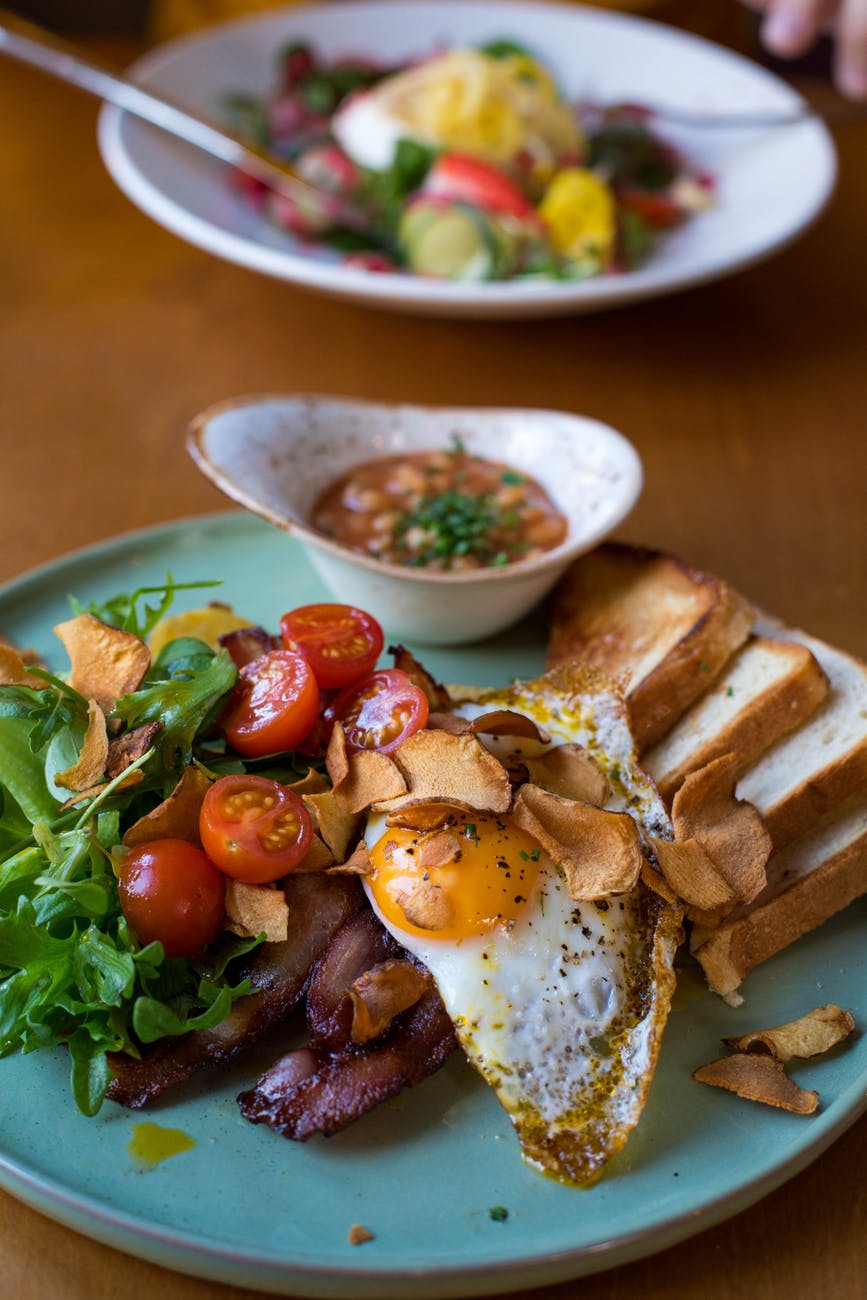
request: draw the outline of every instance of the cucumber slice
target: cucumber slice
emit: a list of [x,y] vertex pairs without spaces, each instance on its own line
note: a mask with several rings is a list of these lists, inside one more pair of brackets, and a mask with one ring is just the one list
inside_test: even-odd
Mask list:
[[498,278],[500,251],[496,233],[481,213],[467,206],[457,204],[448,206],[415,203],[402,216],[398,235],[400,247],[410,268],[419,274],[440,278],[477,281]]

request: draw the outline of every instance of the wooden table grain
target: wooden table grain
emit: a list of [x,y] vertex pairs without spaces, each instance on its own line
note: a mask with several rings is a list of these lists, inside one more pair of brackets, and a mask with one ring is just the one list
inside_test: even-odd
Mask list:
[[[317,298],[217,261],[156,228],[115,190],[98,160],[93,102],[12,64],[0,69],[0,581],[87,543],[142,526],[223,508],[224,502],[189,463],[182,443],[188,419],[206,404],[244,392],[309,390],[428,402],[548,405],[582,412],[612,422],[634,441],[646,465],[646,490],[621,535],[676,551],[725,576],[765,607],[856,653],[867,655],[867,283],[863,224],[867,210],[867,124],[839,128],[840,184],[829,210],[802,240],[766,264],[715,285],[617,312],[554,322],[483,324],[402,318]],[[541,1299],[619,1300],[623,1297],[781,1300],[820,1295],[839,1300],[867,1298],[867,1117],[799,1176],[743,1214],[660,1255],[586,1279],[533,1293]],[[253,1293],[166,1272],[76,1235],[0,1192],[1,1292],[12,1300],[128,1300],[159,1291],[178,1300],[241,1300]]]

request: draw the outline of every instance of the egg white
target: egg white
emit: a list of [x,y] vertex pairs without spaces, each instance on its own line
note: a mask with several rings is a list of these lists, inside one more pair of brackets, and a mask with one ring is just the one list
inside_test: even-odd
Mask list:
[[[565,1181],[581,1184],[591,1180],[624,1141],[638,1119],[646,1097],[673,988],[672,964],[680,916],[641,887],[624,897],[592,903],[572,901],[560,870],[542,853],[538,878],[517,917],[482,934],[453,940],[407,932],[383,916],[368,885],[368,896],[390,933],[429,968],[469,1060],[492,1087],[513,1122],[525,1161]],[[574,741],[603,757],[613,788],[610,807],[634,812],[643,832],[664,833],[669,821],[653,784],[637,767],[623,704],[604,692],[576,711],[575,702],[547,689],[539,694],[530,683],[455,710],[468,718],[498,707],[521,711],[543,725],[557,742]],[[532,741],[482,738],[492,750],[537,752],[546,747]],[[368,819],[364,840],[371,849],[387,831],[383,815]]]

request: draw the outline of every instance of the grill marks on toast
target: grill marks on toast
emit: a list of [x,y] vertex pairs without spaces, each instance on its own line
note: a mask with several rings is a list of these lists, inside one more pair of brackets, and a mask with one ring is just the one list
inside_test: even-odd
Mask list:
[[749,971],[867,892],[867,666],[851,656],[762,615],[755,618],[755,634],[746,639],[755,615],[722,582],[662,553],[621,545],[607,545],[575,563],[555,595],[550,660],[589,659],[622,682],[638,729],[643,760],[669,803],[687,775],[725,753],[737,753],[741,775],[735,794],[759,808],[774,844],[763,894],[713,927],[694,926],[690,944],[714,989],[731,996]]

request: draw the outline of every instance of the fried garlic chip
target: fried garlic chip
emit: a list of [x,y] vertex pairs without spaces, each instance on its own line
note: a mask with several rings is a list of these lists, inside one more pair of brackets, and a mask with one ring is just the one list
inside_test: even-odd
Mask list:
[[352,814],[360,813],[371,805],[397,797],[406,792],[406,781],[388,755],[372,750],[365,750],[347,755],[344,729],[338,721],[333,728],[326,755],[326,764],[335,796],[342,807]]
[[443,731],[425,729],[415,733],[400,745],[393,753],[393,759],[405,779],[408,793],[378,805],[377,810],[390,812],[411,804],[447,803],[471,811],[494,813],[507,812],[511,799],[511,785],[505,768],[472,734],[453,735]]
[[195,843],[199,843],[199,815],[205,795],[211,783],[208,777],[196,765],[190,765],[185,770],[171,794],[160,804],[128,828],[123,837],[123,843],[129,848],[152,841],[165,838],[180,839]]
[[570,898],[576,901],[594,901],[629,892],[638,881],[643,859],[638,826],[629,814],[608,811],[554,794],[529,783],[518,789],[512,814],[514,822],[530,834],[565,874]]
[[782,1063],[771,1056],[752,1053],[739,1053],[715,1061],[694,1071],[692,1076],[696,1081],[728,1090],[746,1099],[800,1114],[813,1114],[818,1106],[818,1092],[803,1090],[788,1077]]
[[805,1059],[823,1054],[842,1042],[854,1031],[855,1023],[851,1013],[834,1004],[828,1004],[816,1008],[795,1020],[779,1026],[751,1032],[742,1036],[723,1040],[732,1052],[745,1053],[755,1046],[763,1046],[779,1061],[784,1062],[794,1059]]
[[430,710],[444,712],[448,710],[451,704],[451,697],[446,687],[436,681],[428,671],[403,644],[388,647],[394,659],[394,667],[406,673],[414,685],[421,689],[427,698]]
[[378,963],[355,980],[348,989],[353,1007],[351,1038],[354,1043],[364,1043],[381,1035],[394,1017],[415,1004],[432,983],[430,973],[420,968],[411,961],[395,958]]
[[88,724],[79,755],[75,763],[55,777],[55,783],[62,788],[77,792],[85,791],[99,783],[105,772],[109,753],[109,744],[105,714],[95,700],[88,700]]
[[241,937],[256,937],[263,933],[267,942],[285,941],[288,937],[289,910],[283,891],[270,884],[250,884],[227,877],[225,907],[228,920],[226,928]]
[[298,873],[312,874],[332,868],[335,861],[334,855],[319,835],[314,831],[307,851],[303,859],[293,869],[293,874]]
[[583,746],[571,743],[559,744],[538,757],[521,756],[521,761],[526,768],[530,782],[554,794],[603,807],[611,793],[608,779],[599,764]]
[[328,874],[365,876],[371,874],[373,869],[369,852],[364,841],[360,841],[349,858],[343,863],[330,867]]
[[420,880],[409,890],[402,888],[395,883],[389,886],[389,891],[409,923],[423,930],[434,931],[444,929],[454,921],[454,911],[452,902],[448,894],[440,886],[428,880]]
[[651,837],[651,844],[656,854],[662,876],[677,898],[686,904],[686,914],[691,920],[710,925],[716,924],[733,909],[738,900],[735,892],[696,839],[691,839],[680,842],[674,842],[657,837]]
[[426,832],[442,828],[453,822],[455,813],[459,811],[453,804],[420,802],[406,804],[397,810],[386,814],[386,826]]
[[45,690],[48,684],[43,680],[27,671],[27,666],[21,653],[10,644],[2,643],[0,647],[0,686],[21,686],[36,690]]
[[755,806],[735,798],[734,789],[737,777],[737,757],[727,753],[687,777],[675,796],[672,807],[672,818],[676,841],[696,840],[740,902],[752,902],[766,885],[766,864],[772,850],[772,841]]
[[353,839],[358,825],[358,816],[348,811],[337,799],[332,790],[327,789],[317,793],[302,793],[302,799],[313,815],[315,826],[320,837],[332,855],[332,861],[342,862]]
[[137,636],[104,623],[90,614],[82,614],[56,626],[54,630],[64,645],[70,658],[69,686],[88,699],[95,699],[107,714],[118,698],[137,690],[150,666],[151,658],[148,648]]

